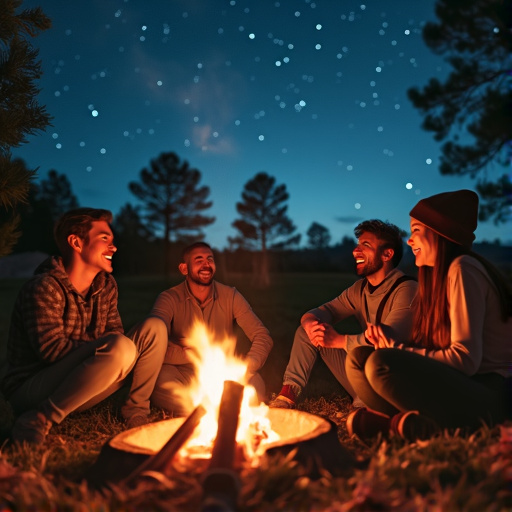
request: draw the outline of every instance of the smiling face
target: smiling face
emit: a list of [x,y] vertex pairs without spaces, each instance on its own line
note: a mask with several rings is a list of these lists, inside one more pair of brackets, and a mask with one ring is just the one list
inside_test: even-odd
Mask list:
[[356,271],[357,275],[365,277],[375,274],[384,267],[382,242],[375,234],[367,232],[363,232],[359,238],[357,245],[353,251],[353,255],[356,263]]
[[199,246],[190,251],[184,263],[180,264],[179,268],[182,274],[186,276],[189,281],[201,286],[208,286],[212,283],[216,270],[213,252],[209,248]]
[[112,264],[112,256],[118,250],[113,243],[114,236],[109,225],[106,221],[92,221],[91,228],[88,233],[87,238],[82,241],[83,245],[80,253],[82,261],[99,272],[102,270],[111,273],[113,269]]
[[426,266],[434,267],[437,254],[437,247],[436,238],[433,231],[423,224],[411,217],[410,228],[411,226],[411,235],[407,243],[411,248],[415,257],[415,262],[417,267]]

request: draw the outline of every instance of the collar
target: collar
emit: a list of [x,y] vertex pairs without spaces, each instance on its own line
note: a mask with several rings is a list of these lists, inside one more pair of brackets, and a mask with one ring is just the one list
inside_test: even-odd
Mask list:
[[212,280],[212,285],[210,289],[209,293],[205,300],[201,302],[195,297],[191,291],[189,286],[187,280],[184,281],[186,293],[186,298],[190,300],[194,300],[198,305],[203,306],[211,300],[217,299],[218,293],[217,294],[216,282]]

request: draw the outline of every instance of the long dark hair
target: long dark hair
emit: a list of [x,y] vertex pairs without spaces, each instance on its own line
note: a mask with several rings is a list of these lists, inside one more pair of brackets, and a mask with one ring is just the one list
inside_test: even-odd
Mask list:
[[440,349],[447,348],[451,343],[451,324],[449,314],[447,291],[447,282],[448,270],[452,262],[459,256],[466,254],[476,259],[483,265],[495,287],[499,297],[502,321],[506,322],[508,317],[512,316],[512,291],[506,280],[495,266],[478,254],[458,244],[454,243],[432,231],[434,238],[434,243],[437,250],[436,261],[434,267],[422,266],[418,268],[418,289],[416,297],[412,304],[413,316],[413,343],[432,349]]

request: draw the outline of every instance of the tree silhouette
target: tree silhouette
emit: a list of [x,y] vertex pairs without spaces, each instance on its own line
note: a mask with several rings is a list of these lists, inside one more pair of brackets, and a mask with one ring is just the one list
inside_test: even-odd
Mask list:
[[329,246],[331,240],[331,236],[329,230],[324,226],[316,222],[313,222],[308,229],[307,233],[308,239],[308,246],[314,249],[323,249]]
[[[423,128],[433,132],[436,140],[443,141],[440,169],[441,174],[467,175],[477,179],[477,189],[482,198],[481,219],[494,217],[495,224],[509,219],[512,205],[512,183],[506,174],[494,182],[487,180],[486,171],[492,164],[509,167],[512,148],[512,10],[509,3],[502,0],[437,0],[436,9],[437,23],[427,23],[423,31],[424,41],[434,53],[445,56],[452,69],[444,84],[434,77],[421,91],[417,88],[410,89],[408,93],[413,105],[424,114]],[[464,143],[460,141],[460,135],[465,135]]]
[[139,208],[135,207],[128,203],[126,203],[114,217],[113,226],[116,239],[119,237],[124,237],[134,239],[141,241],[148,241],[153,239],[153,235],[143,223],[139,212]]
[[[183,241],[200,240],[204,238],[202,228],[213,223],[216,219],[200,214],[212,206],[212,202],[207,200],[210,193],[209,187],[199,185],[201,174],[197,169],[191,169],[185,160],[182,164],[175,152],[160,153],[159,157],[150,161],[150,167],[142,169],[140,173],[140,182],[129,182],[129,189],[142,203],[143,217],[150,231],[157,236],[161,233],[164,241],[164,251],[166,256],[170,255],[171,241]],[[166,264],[165,273],[169,272],[168,257],[165,257]]]
[[12,159],[11,149],[27,142],[26,137],[44,129],[50,122],[51,117],[47,114],[44,106],[39,105],[35,98],[39,92],[34,82],[42,76],[41,63],[37,60],[38,52],[29,43],[28,38],[34,37],[51,26],[50,19],[43,13],[42,8],[26,9],[17,14],[16,11],[22,3],[18,0],[0,0],[0,256],[10,253],[20,235],[19,226],[21,220],[17,210],[18,205],[27,202],[31,182],[37,170],[29,170],[21,159]]
[[267,249],[272,248],[282,249],[299,243],[300,235],[290,236],[296,229],[286,212],[288,207],[286,203],[289,198],[285,184],[277,185],[275,178],[261,171],[245,184],[242,194],[242,201],[236,204],[236,208],[241,218],[234,221],[231,225],[240,232],[240,236],[228,239],[230,244],[245,248],[259,251],[259,263],[256,267],[255,277],[258,285],[265,287],[270,284]]
[[61,215],[70,210],[79,207],[78,199],[72,191],[71,183],[65,174],[60,174],[55,170],[49,170],[47,179],[42,179],[38,187],[37,198],[45,202],[49,207],[53,221],[57,220]]
[[[115,237],[114,242],[118,250],[115,255],[115,263],[114,268],[116,275],[123,274],[135,275],[159,268],[160,263],[163,259],[161,254],[155,254],[156,248],[153,243],[154,237],[142,221],[138,208],[126,203],[115,216],[112,225]],[[137,250],[144,246],[144,251]]]

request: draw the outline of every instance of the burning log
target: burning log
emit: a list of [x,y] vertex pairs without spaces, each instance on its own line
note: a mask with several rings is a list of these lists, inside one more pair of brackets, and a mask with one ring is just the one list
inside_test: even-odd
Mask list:
[[239,418],[244,389],[243,385],[233,381],[225,381],[219,410],[217,435],[214,444],[209,468],[202,482],[203,492],[203,512],[226,512],[236,510],[236,504],[240,487],[239,477],[234,470],[234,465],[237,449],[236,435],[238,427]]
[[174,456],[191,436],[196,428],[199,424],[201,419],[206,413],[205,409],[202,405],[198,405],[162,448],[156,453],[145,461],[138,467],[124,480],[126,484],[138,477],[144,472],[149,471],[154,471],[164,473],[168,472]]

